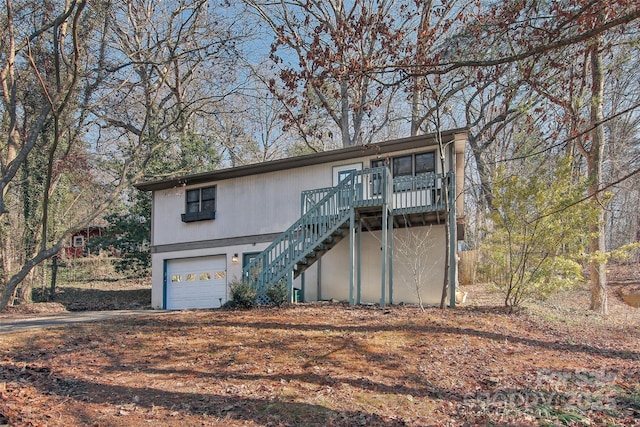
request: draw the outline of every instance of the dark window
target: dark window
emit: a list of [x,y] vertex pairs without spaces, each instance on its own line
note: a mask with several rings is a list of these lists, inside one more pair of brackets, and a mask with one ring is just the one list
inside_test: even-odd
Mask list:
[[389,164],[383,159],[380,160],[372,160],[371,163],[371,167],[374,168],[382,167]]
[[[373,195],[378,195],[382,194],[382,188],[383,178],[381,174],[377,174],[372,177],[371,186],[371,190]],[[388,159],[380,159],[376,160],[371,160],[371,168],[377,168],[386,166],[389,167],[390,165]]]
[[[436,172],[436,164],[435,151],[431,151],[422,153],[406,155],[391,158],[391,161],[385,160],[371,160],[371,168],[387,165],[391,168],[393,178],[409,177],[414,176],[430,175]],[[402,180],[402,182],[394,182],[394,191],[402,191],[415,189],[413,185],[423,187],[430,184],[416,184],[410,181]],[[373,194],[380,194],[380,185],[374,178],[373,183]]]
[[200,212],[200,188],[195,190],[187,190],[187,207],[186,212],[191,213]]
[[371,167],[374,168],[384,166],[389,166],[392,171],[393,177],[412,176],[422,175],[436,172],[435,151],[433,151],[411,155],[407,155],[391,158],[391,162],[383,159],[381,160],[371,160]]
[[393,158],[393,177],[405,176],[409,176],[413,175],[413,169],[412,164],[413,156],[409,155],[408,156],[396,157]]
[[186,192],[186,213],[182,215],[182,222],[190,222],[211,219],[215,219],[216,199],[216,186],[214,186],[188,190]]
[[203,188],[201,192],[201,206],[200,211],[215,211],[216,187],[211,187]]
[[428,152],[426,153],[415,154],[415,176],[435,172],[435,152]]

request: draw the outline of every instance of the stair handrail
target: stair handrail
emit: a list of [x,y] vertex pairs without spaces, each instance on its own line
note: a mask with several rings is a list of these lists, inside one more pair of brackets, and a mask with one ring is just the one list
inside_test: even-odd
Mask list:
[[[293,267],[292,260],[296,246],[304,242],[305,238],[300,236],[300,231],[304,230],[306,220],[311,217],[331,219],[333,215],[329,215],[338,204],[335,200],[337,193],[353,183],[352,176],[347,176],[342,182],[326,195],[307,212],[296,221],[243,269],[243,274],[253,285],[257,287],[259,292],[263,292],[265,287],[269,284],[275,283],[288,273],[289,267]],[[311,221],[317,225],[315,232],[326,232],[329,227],[318,221]]]
[[[388,191],[386,188],[382,188],[383,176],[385,176],[384,183],[395,181],[395,179],[391,179],[391,174],[389,168],[385,166],[372,168],[351,172],[355,174],[356,185],[363,185],[360,193],[356,194],[362,197],[355,201],[357,203],[365,203],[373,199],[380,201],[384,191]],[[326,187],[309,190],[305,190],[301,192],[301,215],[303,215],[312,207],[316,204],[321,203],[324,197],[335,190],[335,186],[331,187]],[[369,180],[365,179],[368,175]]]

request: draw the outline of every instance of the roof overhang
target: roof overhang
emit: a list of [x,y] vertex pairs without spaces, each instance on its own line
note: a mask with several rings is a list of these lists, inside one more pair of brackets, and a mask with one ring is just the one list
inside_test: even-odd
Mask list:
[[[363,157],[377,154],[381,155],[405,150],[438,145],[438,135],[433,133],[423,135],[351,147],[288,158],[195,174],[153,181],[140,182],[133,185],[137,188],[144,191],[153,191],[173,188],[188,185],[196,185],[229,179],[290,169]],[[464,152],[468,130],[463,128],[444,131],[439,134],[443,144],[454,143],[455,151],[459,153]]]

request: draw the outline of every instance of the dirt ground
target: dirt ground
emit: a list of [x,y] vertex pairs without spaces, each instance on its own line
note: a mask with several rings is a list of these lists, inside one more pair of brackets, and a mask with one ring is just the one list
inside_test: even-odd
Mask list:
[[[6,311],[0,313],[0,317],[9,314],[17,315],[34,314],[49,314],[70,311],[88,311],[150,309],[151,293],[150,279],[135,279],[131,280],[96,280],[85,282],[78,281],[58,287],[54,298],[50,301],[9,307]],[[34,293],[36,302],[41,299],[38,294],[40,290],[36,289]]]
[[320,303],[241,311],[208,310],[175,312],[0,335],[0,424],[23,426],[139,426],[143,425],[284,426],[405,426],[514,425],[640,425],[640,309],[625,304],[618,295],[640,285],[640,270],[637,265],[615,270],[610,276],[609,315],[603,318],[588,311],[589,291],[584,289],[561,293],[547,301],[533,303],[513,314],[500,307],[500,297],[482,285],[467,286],[468,304],[451,311],[401,306],[382,308]]

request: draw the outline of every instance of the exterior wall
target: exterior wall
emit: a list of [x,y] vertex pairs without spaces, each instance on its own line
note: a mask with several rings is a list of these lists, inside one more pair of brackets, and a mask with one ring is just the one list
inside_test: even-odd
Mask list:
[[185,210],[185,190],[196,187],[181,187],[156,192],[154,203],[154,245],[163,245],[212,239],[233,238],[239,236],[279,233],[285,230],[300,216],[300,193],[305,190],[331,186],[331,167],[327,170],[326,164],[305,168],[304,173],[296,169],[215,182],[217,186],[216,215],[214,220],[186,223],[181,222],[180,216]]
[[[413,279],[411,264],[419,255],[419,265],[422,270],[423,282],[420,286],[420,295],[425,305],[439,305],[441,296],[444,273],[445,245],[445,225],[435,225],[430,227],[416,227],[409,229],[394,229],[393,284],[393,304],[404,303],[415,304],[419,302]],[[345,238],[320,259],[320,286],[318,286],[318,267],[309,269],[305,275],[305,301],[333,299],[348,302],[350,269],[349,262],[349,239]],[[362,277],[361,296],[361,303],[379,303],[381,295],[381,267],[382,263],[381,240],[381,232],[371,232],[363,231],[361,246],[361,273]],[[408,237],[419,243],[414,246],[404,250],[401,241],[407,241]],[[390,304],[388,288],[385,293],[385,301]],[[318,287],[322,294],[318,297]]]
[[[444,246],[445,230],[444,225],[435,225],[431,227],[415,227],[408,230],[402,229],[394,229],[393,286],[393,303],[418,304],[418,300],[410,264],[418,253],[422,252],[420,265],[424,266],[423,275],[424,281],[420,287],[420,295],[425,305],[438,305],[440,301],[444,269]],[[306,271],[304,279],[304,301],[310,301],[334,299],[347,302],[349,298],[349,239],[345,238],[310,268]],[[225,255],[227,259],[227,286],[235,280],[241,279],[243,254],[259,252],[265,249],[269,244],[258,244],[236,245],[224,247],[152,254],[152,307],[160,309],[164,307],[164,274],[165,262],[172,259],[204,256]],[[381,292],[381,232],[363,232],[362,239],[361,268],[362,280],[361,295],[363,303],[379,303]],[[415,239],[420,242],[429,241],[428,245],[419,242],[418,251],[410,249],[404,250],[400,241],[408,238]],[[302,278],[298,277],[293,286],[298,289],[302,289]],[[234,263],[231,258],[238,253],[238,262]],[[387,289],[385,295],[386,303],[390,303]],[[412,233],[409,238],[406,233]]]
[[[302,191],[333,186],[333,167],[357,163],[362,163],[363,168],[370,168],[372,160],[376,160],[378,156],[372,155],[356,159],[313,166],[219,181],[211,184],[217,185],[216,219],[187,223],[182,223],[180,215],[185,212],[185,190],[198,187],[179,187],[155,192],[153,204],[153,238],[152,245],[157,246],[216,239],[220,239],[283,232],[300,216],[300,195]],[[416,149],[395,152],[393,156],[425,151]]]
[[460,216],[464,216],[464,172],[464,154],[460,153],[455,155],[455,163],[456,185],[456,192],[455,196],[456,204],[456,215],[460,217]]

